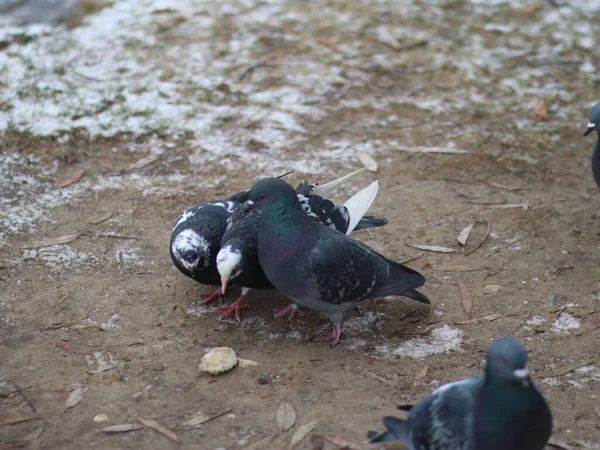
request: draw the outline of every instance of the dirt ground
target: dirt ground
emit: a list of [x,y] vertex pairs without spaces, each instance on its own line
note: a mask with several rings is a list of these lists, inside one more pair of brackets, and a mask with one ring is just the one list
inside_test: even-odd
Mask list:
[[[180,83],[165,101],[178,113],[193,92],[200,109],[185,113],[209,124],[170,122],[156,108],[132,118],[129,86],[119,107],[102,103],[85,124],[47,109],[42,117],[27,117],[23,102],[50,101],[44,92],[7,96],[16,78],[4,72],[0,180],[0,450],[23,447],[45,449],[118,448],[285,449],[300,426],[319,421],[295,449],[335,449],[334,436],[355,443],[365,442],[367,430],[380,430],[383,415],[398,414],[396,406],[417,400],[440,384],[481,372],[486,348],[494,338],[509,334],[523,340],[529,351],[529,370],[549,401],[554,417],[553,439],[572,448],[600,448],[600,372],[599,327],[600,195],[591,175],[590,160],[594,137],[583,138],[589,108],[596,100],[600,80],[590,68],[600,64],[600,51],[590,25],[599,19],[589,3],[467,2],[357,2],[322,2],[310,6],[293,2],[233,2],[178,19],[177,12],[155,5],[150,26],[160,38],[142,49],[115,41],[138,58],[140,77],[153,73]],[[293,183],[305,178],[325,182],[361,166],[356,152],[366,152],[379,163],[378,173],[363,172],[337,192],[340,200],[378,178],[381,190],[370,212],[391,219],[386,227],[356,232],[353,236],[426,275],[423,291],[432,301],[430,308],[403,298],[367,301],[345,315],[343,342],[335,348],[309,340],[330,327],[327,318],[311,311],[291,324],[270,314],[287,300],[275,291],[253,291],[240,323],[220,319],[213,307],[196,304],[209,289],[180,274],[171,263],[167,247],[173,222],[186,207],[249,187],[258,178],[294,169]],[[48,31],[33,40],[4,38],[2,65],[21,54],[41,54],[45,40],[97,29],[114,14],[148,3],[127,0],[108,6],[74,30]],[[214,346],[227,346],[258,365],[213,376],[197,371],[202,354]],[[177,66],[167,76],[159,64],[164,44],[178,50],[166,57],[173,63],[187,49],[212,54],[211,66],[194,67],[189,55],[180,63],[209,77],[200,94]],[[71,77],[74,95],[100,83],[69,72],[43,71],[33,58],[30,88],[54,77]],[[178,443],[149,427],[118,433],[101,432],[107,425],[140,424],[139,418],[154,420],[176,433]],[[275,412],[283,400],[293,406],[298,417],[289,431],[277,430]],[[144,20],[146,9],[135,9],[121,25],[124,30]],[[457,235],[470,223],[477,223],[464,249],[457,243]],[[215,37],[196,46],[191,36],[208,26]],[[450,247],[453,254],[420,250],[408,244]],[[424,146],[450,149],[448,154],[404,151]],[[199,425],[183,425],[200,411],[212,419]],[[83,177],[59,189],[58,183],[82,172]],[[3,425],[2,419],[17,417],[24,422]],[[262,101],[256,93],[280,92]],[[41,121],[50,124],[59,123],[44,133]],[[249,20],[263,8],[276,8]],[[106,422],[92,420],[106,413]]]

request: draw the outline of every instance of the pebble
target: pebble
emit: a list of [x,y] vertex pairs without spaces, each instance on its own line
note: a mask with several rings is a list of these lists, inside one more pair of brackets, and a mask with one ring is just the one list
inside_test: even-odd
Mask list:
[[93,419],[94,422],[107,422],[109,419],[108,415],[103,413],[96,415]]

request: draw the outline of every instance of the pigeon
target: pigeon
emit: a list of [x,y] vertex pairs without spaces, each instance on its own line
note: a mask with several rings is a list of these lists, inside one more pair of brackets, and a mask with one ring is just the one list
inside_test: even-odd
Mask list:
[[[174,225],[170,242],[170,255],[175,266],[185,275],[202,284],[213,285],[219,285],[221,278],[216,265],[216,258],[220,248],[220,243],[227,226],[227,221],[238,206],[247,199],[248,191],[243,191],[221,201],[212,201],[201,203],[186,210],[179,216]],[[221,296],[221,288],[206,295],[204,303],[208,303]]]
[[[266,277],[258,261],[257,244],[260,217],[257,209],[245,204],[236,209],[228,221],[228,226],[221,242],[221,249],[217,256],[217,269],[221,275],[222,291],[226,290],[227,285],[231,282],[242,286],[242,293],[230,306],[218,309],[225,311],[222,319],[233,313],[238,321],[240,318],[240,309],[248,306],[241,302],[252,289],[269,289],[274,287]],[[297,196],[306,214],[318,222],[348,234],[354,230],[382,226],[389,221],[384,218],[364,215],[376,196],[378,189],[378,182],[374,182],[353,196],[342,205],[327,199],[318,194],[327,195],[343,181],[361,171],[359,170],[320,187],[304,180],[296,189]],[[293,304],[276,310],[275,317],[287,316],[290,321],[298,310],[298,305]]]
[[519,340],[509,336],[498,339],[492,343],[488,349],[485,373],[443,385],[418,402],[410,409],[406,420],[390,416],[383,418],[387,430],[379,434],[369,432],[370,442],[399,441],[409,450],[455,449],[460,450],[542,450],[549,439],[552,431],[552,415],[544,398],[533,383],[526,368],[527,353],[525,348]]
[[592,169],[593,175],[597,185],[600,187],[600,103],[596,103],[591,109],[589,123],[587,124],[587,128],[584,134],[586,136],[594,131],[598,133],[598,138],[596,142],[592,156]]
[[333,332],[315,341],[331,341],[332,347],[339,342],[344,311],[363,299],[400,295],[429,304],[429,298],[415,290],[426,282],[421,274],[403,265],[389,260],[366,245],[330,228],[319,224],[305,213],[293,188],[284,181],[273,178],[266,178],[254,184],[249,194],[249,202],[259,210],[260,220],[257,250],[260,263],[268,280],[280,291],[296,303],[321,312],[328,316],[333,325]]

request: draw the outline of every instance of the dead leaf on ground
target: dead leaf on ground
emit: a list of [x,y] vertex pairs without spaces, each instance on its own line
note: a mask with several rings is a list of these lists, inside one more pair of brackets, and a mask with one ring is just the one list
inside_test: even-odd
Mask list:
[[481,247],[483,244],[488,238],[490,233],[491,227],[488,221],[478,221],[473,225],[482,224],[486,225],[486,230],[485,234],[479,242],[478,242],[470,249],[467,252],[466,248],[464,252],[465,256],[467,256],[471,254]]
[[562,442],[551,438],[548,442],[548,445],[555,447],[560,448],[564,450],[575,450],[574,447]]
[[103,372],[114,369],[114,368],[118,366],[115,364],[107,364],[103,365],[97,369],[93,370],[90,370],[86,371],[86,373],[91,374],[95,374]]
[[33,431],[21,439],[22,442],[29,442],[38,439],[43,433],[45,429],[44,425],[41,426],[41,427]]
[[458,241],[461,246],[465,246],[467,242],[469,236],[471,232],[475,225],[475,223],[471,223],[466,227],[458,234],[457,239]]
[[431,153],[454,154],[464,154],[468,153],[468,151],[460,149],[440,147],[429,147],[415,146],[411,147],[407,146],[397,146],[392,149],[400,151],[404,151],[414,153]]
[[55,340],[49,340],[50,343],[66,351],[71,352],[76,354],[80,354],[87,355],[92,354],[93,349],[89,347],[82,344],[80,345],[75,344],[69,341]]
[[536,117],[538,121],[545,121],[549,119],[549,114],[548,114],[546,101],[543,98],[538,104],[535,110]]
[[417,380],[424,379],[428,373],[429,367],[430,366],[426,365],[414,376],[415,380]]
[[114,433],[125,432],[143,429],[145,427],[141,424],[135,423],[124,423],[126,424],[121,424],[105,427],[100,430],[106,433]]
[[405,243],[405,245],[422,250],[427,251],[443,253],[453,253],[456,251],[455,250],[447,247],[428,245],[415,244]]
[[255,361],[247,359],[238,358],[238,366],[241,368],[246,368],[256,366],[259,364]]
[[486,316],[482,318],[476,318],[465,320],[467,321],[456,322],[457,325],[474,324],[475,324],[483,322],[490,322],[501,318],[505,316],[503,316],[499,314],[496,314],[492,315]]
[[600,418],[600,405],[596,404],[593,407],[594,411],[599,418]]
[[461,265],[448,264],[444,265],[438,266],[433,267],[434,270],[443,271],[473,271],[478,270],[471,265],[469,264]]
[[178,443],[178,438],[176,434],[172,431],[167,428],[156,421],[152,419],[148,419],[138,416],[137,419],[144,425],[155,430],[164,435],[173,441]]
[[600,315],[588,319],[584,321],[579,330],[575,335],[578,336],[585,333],[592,331],[598,328],[600,328]]
[[276,436],[276,432],[270,436],[254,443],[245,448],[244,450],[261,450],[265,449],[267,444]]
[[585,360],[585,361],[564,366],[548,372],[537,373],[532,376],[535,378],[551,378],[564,375],[569,373],[577,369],[593,364],[596,360]]
[[114,210],[110,210],[110,211],[98,214],[98,215],[88,220],[88,223],[96,225],[101,223],[109,219],[113,216],[114,212]]
[[357,156],[361,162],[367,169],[368,170],[372,172],[377,172],[378,168],[378,164],[368,153],[364,152],[359,152],[358,151]]
[[527,209],[532,208],[532,206],[526,203],[520,203],[518,204],[492,204],[484,205],[489,208],[494,209],[515,209],[520,208]]
[[14,424],[29,421],[31,420],[40,418],[39,416],[33,415],[30,415],[26,416],[14,416],[0,417],[0,426]]
[[57,185],[58,188],[62,188],[70,185],[74,183],[79,180],[85,175],[86,171],[85,169],[81,169],[70,176],[63,179],[58,182]]
[[406,447],[398,441],[391,441],[378,443],[366,444],[361,444],[348,441],[338,436],[325,436],[325,439],[337,446],[341,449],[358,450],[379,450],[383,449],[390,450],[406,450]]
[[295,431],[291,439],[289,447],[291,449],[301,441],[305,437],[317,426],[321,419],[316,420],[301,426]]
[[87,390],[87,386],[77,383],[67,388],[73,390],[66,401],[66,410],[75,406],[83,399],[83,395]]
[[293,427],[296,421],[296,413],[294,407],[290,403],[286,402],[281,402],[276,412],[276,423],[279,429],[284,432],[288,430]]
[[340,51],[340,49],[338,45],[333,41],[329,38],[325,36],[320,36],[316,38],[318,42],[327,47],[336,51]]
[[127,170],[136,170],[144,167],[154,162],[159,159],[161,155],[159,154],[151,154],[145,157],[144,157],[128,166]]
[[54,237],[43,239],[34,243],[25,245],[23,248],[38,248],[64,244],[71,242],[75,240],[80,237],[82,232],[75,233],[66,235],[58,237]]
[[461,282],[458,286],[459,286],[460,293],[462,300],[462,304],[464,309],[466,313],[470,316],[472,309],[472,298],[470,293],[466,284]]
[[185,422],[184,422],[179,426],[184,427],[193,427],[201,424],[210,420],[210,416],[201,411],[196,412],[194,416]]

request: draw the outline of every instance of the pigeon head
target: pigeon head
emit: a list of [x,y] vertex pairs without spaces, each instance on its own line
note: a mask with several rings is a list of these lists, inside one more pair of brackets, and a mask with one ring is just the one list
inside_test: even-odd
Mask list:
[[259,206],[269,203],[274,203],[299,204],[296,192],[289,184],[284,181],[277,178],[265,178],[255,183],[255,184],[250,191],[248,204]]
[[208,267],[210,264],[210,250],[208,242],[200,235],[190,229],[183,229],[174,239],[171,245],[171,249],[174,256],[181,265],[191,273],[198,268]]
[[585,137],[592,132],[600,130],[600,103],[596,103],[592,108],[590,114],[589,123],[587,124],[587,128],[584,134]]
[[492,343],[488,349],[487,356],[486,376],[492,381],[509,382],[515,382],[523,384],[527,384],[529,379],[529,373],[526,368],[527,354],[525,347],[518,339],[509,336],[498,339]]
[[225,294],[228,283],[242,272],[244,265],[243,253],[238,245],[233,241],[229,241],[226,245],[221,248],[217,256],[217,268],[221,277],[222,289],[222,293]]

